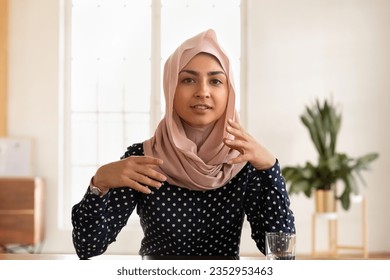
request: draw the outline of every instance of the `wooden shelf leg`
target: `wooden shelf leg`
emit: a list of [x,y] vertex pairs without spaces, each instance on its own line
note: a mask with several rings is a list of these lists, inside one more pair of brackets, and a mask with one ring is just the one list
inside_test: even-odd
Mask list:
[[312,216],[312,257],[315,257],[316,253],[316,217],[314,213]]
[[368,258],[368,254],[367,237],[367,218],[366,207],[367,207],[366,203],[366,199],[367,198],[363,197],[362,204],[362,234],[363,256],[364,258]]
[[329,220],[328,224],[329,228],[329,247],[332,258],[337,256],[337,219],[331,219],[333,220]]

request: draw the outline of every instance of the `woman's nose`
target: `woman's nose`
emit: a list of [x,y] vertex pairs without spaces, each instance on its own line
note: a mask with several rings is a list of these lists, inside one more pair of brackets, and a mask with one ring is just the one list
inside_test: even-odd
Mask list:
[[200,82],[196,92],[195,95],[198,98],[209,98],[210,96],[210,90],[208,84],[204,82]]

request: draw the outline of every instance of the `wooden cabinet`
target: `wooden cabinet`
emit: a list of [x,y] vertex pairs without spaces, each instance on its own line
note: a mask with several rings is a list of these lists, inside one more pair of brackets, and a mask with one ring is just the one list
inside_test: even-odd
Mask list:
[[35,246],[40,244],[44,238],[44,181],[40,178],[0,178],[0,246],[4,247],[10,244],[15,244],[24,246],[29,245]]

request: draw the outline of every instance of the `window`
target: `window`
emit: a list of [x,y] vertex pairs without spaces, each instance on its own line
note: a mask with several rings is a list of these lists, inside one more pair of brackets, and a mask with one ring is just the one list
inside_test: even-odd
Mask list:
[[67,4],[65,42],[65,57],[67,73],[65,73],[64,118],[64,164],[63,184],[67,191],[63,191],[64,210],[68,221],[68,214],[72,205],[80,201],[85,192],[90,179],[100,165],[119,159],[129,145],[150,138],[163,114],[164,106],[162,87],[162,69],[166,59],[182,41],[209,28],[216,30],[219,40],[229,55],[232,61],[237,91],[237,101],[239,106],[241,26],[240,0],[68,0]]

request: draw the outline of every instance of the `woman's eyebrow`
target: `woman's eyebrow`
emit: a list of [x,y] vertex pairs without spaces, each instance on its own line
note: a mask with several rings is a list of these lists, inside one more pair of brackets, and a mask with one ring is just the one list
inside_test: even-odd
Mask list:
[[[192,70],[184,69],[180,71],[179,74],[183,73],[183,72],[191,74],[195,76],[199,76],[199,72]],[[211,71],[207,73],[208,76],[212,76],[222,74],[222,75],[226,75],[224,71]]]
[[209,77],[210,76],[214,75],[218,75],[221,74],[226,76],[226,75],[224,71],[210,71],[212,72],[208,72]]

